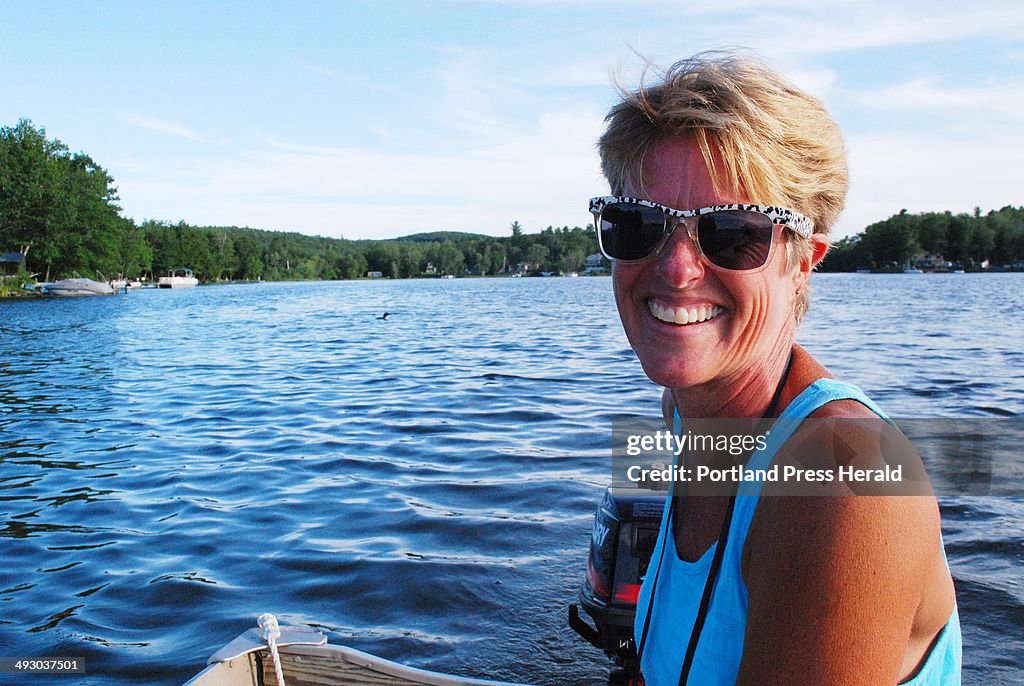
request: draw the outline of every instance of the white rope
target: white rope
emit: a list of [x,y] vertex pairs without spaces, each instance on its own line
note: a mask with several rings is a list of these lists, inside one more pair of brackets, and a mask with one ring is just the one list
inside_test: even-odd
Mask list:
[[285,686],[281,663],[277,645],[277,641],[281,635],[281,631],[276,617],[272,614],[268,613],[264,613],[257,618],[257,625],[261,630],[270,650],[275,670],[277,681],[279,686]]

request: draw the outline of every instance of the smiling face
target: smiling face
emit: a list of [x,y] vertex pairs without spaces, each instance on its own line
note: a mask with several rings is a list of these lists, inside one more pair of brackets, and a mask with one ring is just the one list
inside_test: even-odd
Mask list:
[[[795,324],[792,305],[814,262],[809,260],[793,271],[787,270],[785,246],[775,245],[766,268],[753,272],[727,272],[707,266],[682,225],[678,225],[660,254],[637,263],[612,263],[613,286],[620,317],[629,340],[648,376],[658,384],[677,390],[709,383],[740,384],[739,389],[785,357],[792,347]],[[716,192],[699,147],[691,137],[666,139],[653,147],[645,160],[643,189],[626,185],[624,195],[644,198],[681,210],[723,204],[766,201]]]

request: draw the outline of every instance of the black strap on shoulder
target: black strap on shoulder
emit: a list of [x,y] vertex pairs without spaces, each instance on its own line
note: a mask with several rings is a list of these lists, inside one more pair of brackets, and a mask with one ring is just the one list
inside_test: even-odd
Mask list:
[[[736,494],[731,494],[729,499],[716,550],[709,571],[701,601],[693,629],[691,633],[678,682],[679,686],[686,686],[699,640],[708,612],[727,544],[731,521],[735,507]],[[669,536],[673,536],[672,523],[676,487],[677,483],[673,481],[669,497],[674,501],[670,503],[661,553],[655,572],[641,636],[637,649],[637,665],[639,670],[649,631],[657,586]],[[776,414],[783,390],[790,373],[793,361],[793,354],[791,350],[786,367],[772,398],[768,408],[762,418],[762,425],[767,422]]]
[[719,572],[725,552],[733,512],[735,508],[735,493],[729,497],[728,504],[716,550],[709,570],[701,601],[684,658],[678,683],[681,686],[686,686],[698,643],[708,612],[712,595],[718,579]]
[[[688,679],[701,633],[705,623],[714,589],[717,584],[718,577],[727,544],[731,521],[735,506],[736,494],[731,494],[729,499],[718,543],[708,575],[701,601],[687,648],[678,682],[678,686],[687,686]],[[792,366],[793,355],[791,351],[783,374],[774,393],[768,408],[762,417],[761,426],[771,421],[777,410],[783,390]]]

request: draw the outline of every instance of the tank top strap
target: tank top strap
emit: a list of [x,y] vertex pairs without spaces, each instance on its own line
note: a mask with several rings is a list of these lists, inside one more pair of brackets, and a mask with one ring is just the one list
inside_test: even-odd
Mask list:
[[[881,418],[888,421],[888,417],[860,388],[852,384],[829,378],[821,378],[812,383],[792,400],[773,423],[766,438],[764,448],[756,450],[745,465],[746,469],[765,470],[769,468],[777,453],[805,419],[829,401],[852,399],[864,405]],[[729,534],[729,546],[737,557],[742,549],[763,485],[760,480],[742,482],[739,487]],[[683,432],[683,421],[677,409],[673,413],[673,428],[676,436]]]
[[[832,379],[822,378],[811,384],[789,403],[772,425],[765,441],[765,447],[754,452],[746,464],[747,469],[765,469],[769,467],[777,452],[807,417],[826,404],[832,401],[850,399],[858,401],[887,422],[888,418],[877,405],[867,397],[861,389],[851,384]],[[757,495],[760,491],[761,482],[747,482],[755,485],[752,489],[741,489],[741,495]]]
[[[852,399],[864,405],[881,418],[888,421],[888,417],[860,388],[848,383],[828,378],[821,378],[812,383],[789,403],[772,425],[765,440],[765,447],[754,452],[746,464],[747,469],[766,470],[770,467],[777,453],[807,417],[826,404],[833,401]],[[737,495],[733,519],[730,528],[729,543],[736,557],[740,555],[763,485],[761,480],[741,482]]]
[[[649,676],[649,683],[676,683],[682,658],[680,645],[685,645],[692,629],[707,571],[707,567],[681,561],[673,554],[661,555],[663,550],[675,552],[674,540],[668,528],[671,498],[667,498],[663,520],[652,560],[659,559],[657,575],[648,574],[641,589],[634,629],[639,637],[645,629],[646,608],[652,606],[651,637],[642,658],[644,673]],[[747,591],[742,572],[742,553],[763,483],[756,480],[741,482],[721,567],[691,673],[692,680],[698,683],[734,683],[743,655],[743,639],[749,606]],[[836,400],[856,400],[887,422],[888,418],[857,386],[831,379],[819,379],[802,391],[782,412],[771,426],[762,449],[755,452],[746,464],[746,469],[768,469],[777,453],[807,417],[827,403]],[[960,686],[961,641],[958,615],[956,609],[934,645],[921,670],[905,686]],[[683,421],[676,412],[672,422],[677,435],[683,431]]]

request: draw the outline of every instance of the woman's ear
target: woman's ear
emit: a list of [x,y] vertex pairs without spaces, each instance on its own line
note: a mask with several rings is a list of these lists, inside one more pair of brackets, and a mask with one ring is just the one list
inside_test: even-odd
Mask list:
[[819,262],[823,260],[830,246],[827,235],[823,233],[811,233],[811,238],[807,239],[811,243],[810,250],[801,251],[800,259],[800,263],[795,274],[801,283],[805,282]]
[[807,260],[808,265],[801,264],[801,271],[809,272],[816,268],[819,263],[823,260],[830,247],[830,243],[827,235],[823,233],[815,233],[809,238],[812,248]]
[[802,252],[797,269],[793,273],[793,279],[795,283],[795,292],[799,293],[804,284],[818,264],[822,261],[830,247],[828,236],[823,233],[813,233],[809,239],[810,245],[810,250]]

